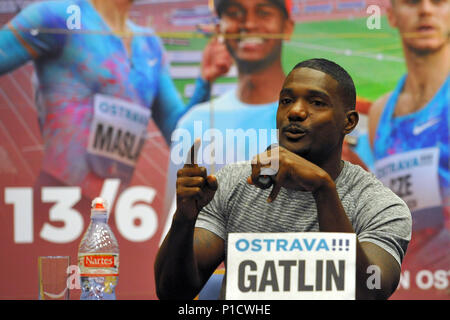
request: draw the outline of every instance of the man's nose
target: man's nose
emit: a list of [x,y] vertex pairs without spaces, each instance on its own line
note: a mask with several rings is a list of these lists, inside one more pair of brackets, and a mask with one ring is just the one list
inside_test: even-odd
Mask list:
[[246,14],[243,23],[244,29],[248,31],[249,30],[253,30],[258,27],[258,18],[256,14],[250,10]]
[[421,2],[420,0],[419,6],[420,14],[423,15],[429,15],[433,10],[433,4],[431,0],[422,0]]
[[294,104],[290,109],[288,113],[288,117],[290,121],[304,121],[308,116],[308,112],[307,107],[305,103],[301,101],[299,101]]

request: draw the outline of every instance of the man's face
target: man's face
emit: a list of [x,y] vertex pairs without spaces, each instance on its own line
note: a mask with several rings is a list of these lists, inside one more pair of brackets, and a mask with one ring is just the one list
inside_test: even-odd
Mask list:
[[391,8],[388,9],[388,17],[390,24],[398,29],[402,37],[405,46],[419,53],[424,53],[436,51],[449,42],[450,24],[450,0],[393,0]]
[[279,145],[319,165],[324,159],[329,159],[332,154],[341,151],[344,132],[346,114],[338,89],[338,82],[330,76],[320,71],[308,68],[299,68],[291,71],[284,83],[280,94],[277,115],[277,127],[279,131]]
[[229,0],[221,13],[221,31],[226,33],[226,44],[229,51],[240,67],[248,68],[251,73],[253,64],[257,69],[261,69],[260,65],[264,66],[269,65],[275,60],[280,58],[281,53],[282,39],[288,39],[293,30],[294,24],[291,19],[287,18],[280,8],[268,0]]

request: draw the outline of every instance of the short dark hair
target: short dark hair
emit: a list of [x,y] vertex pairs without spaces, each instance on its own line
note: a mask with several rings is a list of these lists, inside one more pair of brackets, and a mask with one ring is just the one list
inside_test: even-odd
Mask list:
[[[285,17],[289,17],[291,12],[291,9],[292,5],[291,0],[268,0],[274,4],[284,13]],[[228,4],[229,4],[227,0],[214,0],[214,5],[216,9],[216,11],[220,18],[221,14]]]
[[303,61],[294,66],[293,70],[299,68],[308,68],[320,71],[327,74],[337,81],[339,86],[340,95],[344,104],[345,110],[354,110],[356,105],[356,91],[354,83],[351,77],[346,70],[334,62],[326,59],[320,58],[316,58]]

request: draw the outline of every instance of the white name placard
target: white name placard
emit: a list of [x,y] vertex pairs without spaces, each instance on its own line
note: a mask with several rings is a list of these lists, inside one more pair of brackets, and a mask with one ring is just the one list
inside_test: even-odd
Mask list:
[[227,268],[226,299],[235,300],[260,300],[285,300],[322,299],[326,300],[345,299],[355,299],[356,234],[352,233],[336,233],[309,232],[305,233],[229,233],[227,252]]

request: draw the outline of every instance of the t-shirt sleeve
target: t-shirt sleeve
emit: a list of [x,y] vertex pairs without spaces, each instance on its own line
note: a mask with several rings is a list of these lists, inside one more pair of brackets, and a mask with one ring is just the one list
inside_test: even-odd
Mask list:
[[357,213],[355,226],[357,237],[360,242],[370,242],[379,246],[391,254],[400,265],[405,255],[411,237],[412,221],[411,214],[405,202],[373,176],[370,182],[366,184],[364,188],[360,189],[357,196],[358,201],[356,207]]
[[181,95],[178,91],[170,74],[169,68],[170,67],[167,55],[160,39],[153,36],[152,40],[155,50],[160,51],[161,61],[161,65],[158,80],[158,90],[156,98],[152,107],[152,116],[162,133],[167,143],[170,143],[171,135],[176,127],[178,120],[195,105],[210,99],[211,84],[200,77],[197,78],[195,82],[195,89],[193,94],[189,101],[185,103]]
[[226,230],[227,218],[229,214],[228,202],[233,191],[239,182],[248,175],[247,169],[245,163],[240,163],[238,164],[234,164],[228,165],[219,170],[216,175],[218,182],[218,188],[212,201],[202,209],[198,216],[196,223],[196,227],[207,229],[223,239],[226,240],[227,234]]
[[62,47],[66,36],[61,31],[68,31],[66,21],[69,16],[66,12],[67,8],[67,4],[61,2],[51,1],[32,4],[28,6],[13,18],[5,27],[14,34],[18,41],[28,52],[32,58],[36,59],[42,55],[51,53],[54,54],[57,49]]

